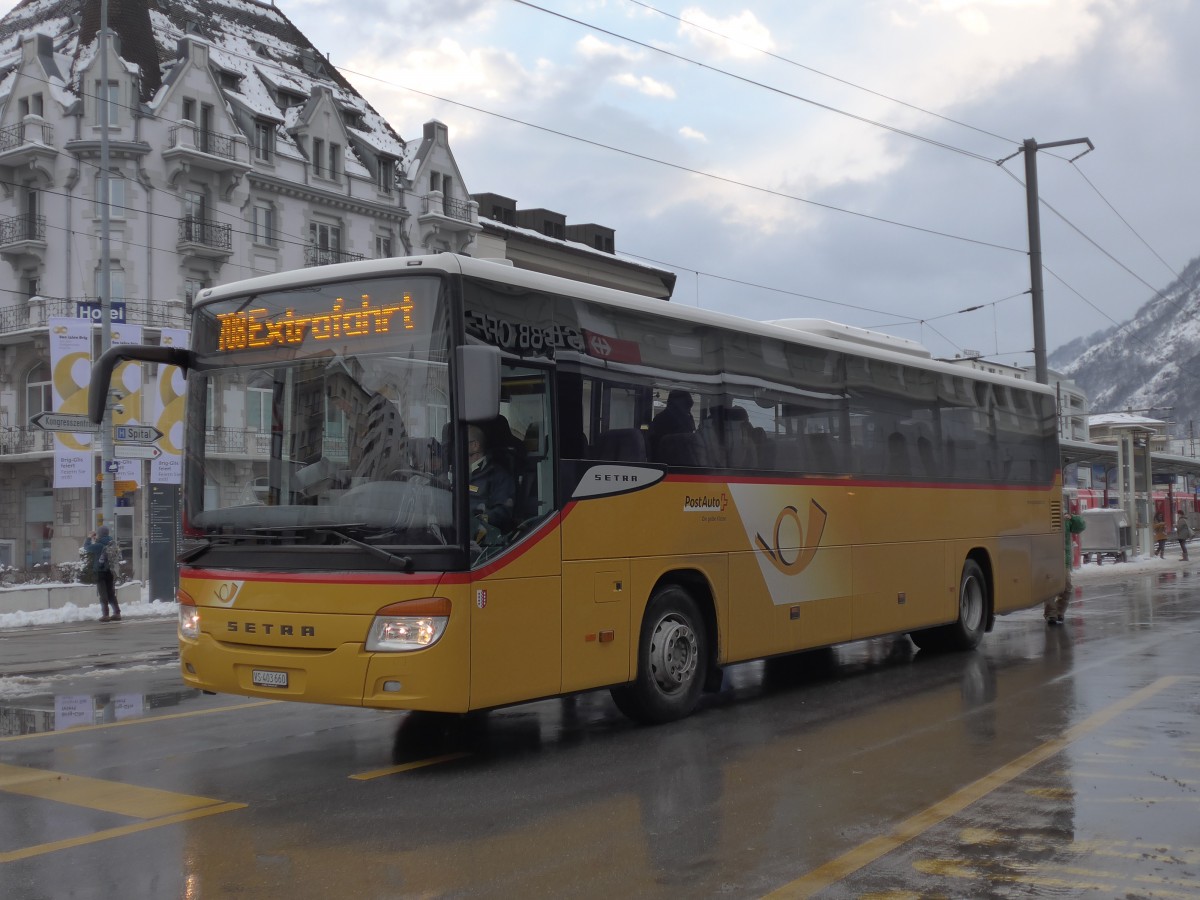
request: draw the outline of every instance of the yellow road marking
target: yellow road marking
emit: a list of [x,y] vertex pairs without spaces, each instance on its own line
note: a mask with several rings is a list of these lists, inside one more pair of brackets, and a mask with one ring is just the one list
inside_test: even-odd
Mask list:
[[247,804],[211,801],[214,805],[169,816],[105,830],[78,837],[33,846],[11,851],[0,851],[0,864],[81,846],[177,823],[244,808]]
[[766,895],[771,898],[798,898],[809,897],[852,874],[954,815],[1063,750],[1079,739],[1103,726],[1116,717],[1182,680],[1182,676],[1165,676],[1091,716],[1064,732],[1061,737],[1050,740],[898,824],[892,831],[874,838]]
[[104,729],[154,723],[176,719],[192,717],[230,711],[242,710],[282,702],[275,700],[259,700],[234,705],[156,716],[131,718],[115,722],[76,726],[60,731],[49,731],[3,737],[0,737],[0,743],[86,732]]
[[353,780],[360,780],[364,781],[438,764],[471,756],[465,752],[457,752],[374,770],[349,776]]
[[0,764],[0,791],[145,819],[178,814],[218,803],[212,799],[71,774]]

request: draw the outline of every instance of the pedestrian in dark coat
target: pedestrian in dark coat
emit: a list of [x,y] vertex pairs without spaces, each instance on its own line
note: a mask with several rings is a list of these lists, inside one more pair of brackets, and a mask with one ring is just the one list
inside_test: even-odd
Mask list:
[[120,558],[119,548],[111,534],[108,526],[101,526],[97,532],[92,532],[86,540],[83,548],[93,561],[93,566],[102,613],[100,622],[121,621],[121,613],[115,589],[115,570]]

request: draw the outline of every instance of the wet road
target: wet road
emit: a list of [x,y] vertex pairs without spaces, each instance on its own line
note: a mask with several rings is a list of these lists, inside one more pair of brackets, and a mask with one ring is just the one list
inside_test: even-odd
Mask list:
[[[454,719],[198,695],[181,688],[168,651],[172,622],[59,626],[0,633],[0,677],[20,666],[31,696],[0,702],[0,850],[0,898],[115,897],[712,897],[1200,897],[1200,567],[1195,570],[1083,584],[1062,628],[1046,628],[1036,610],[1002,618],[979,652],[940,656],[918,654],[907,639],[872,641],[776,665],[750,664],[728,670],[725,688],[688,721],[653,729],[632,727],[601,693]],[[135,667],[114,666],[128,640]]]

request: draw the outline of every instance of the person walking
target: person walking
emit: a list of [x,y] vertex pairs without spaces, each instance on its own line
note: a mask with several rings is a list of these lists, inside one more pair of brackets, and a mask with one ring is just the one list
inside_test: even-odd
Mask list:
[[1066,583],[1062,592],[1044,603],[1044,616],[1048,626],[1063,624],[1066,610],[1073,591],[1073,535],[1080,533],[1086,529],[1086,523],[1083,518],[1077,514],[1068,514],[1063,523],[1065,546]]
[[83,549],[93,561],[93,566],[102,613],[99,622],[121,621],[121,613],[115,589],[115,571],[120,561],[120,547],[111,535],[109,526],[101,526],[97,532],[92,532],[86,540]]
[[1193,537],[1193,531],[1183,509],[1179,508],[1176,522],[1176,529],[1175,534],[1181,549],[1183,562],[1188,560],[1187,542]]
[[1152,554],[1153,557],[1165,558],[1165,547],[1167,536],[1167,528],[1162,511],[1155,513],[1153,524],[1153,532],[1156,548]]

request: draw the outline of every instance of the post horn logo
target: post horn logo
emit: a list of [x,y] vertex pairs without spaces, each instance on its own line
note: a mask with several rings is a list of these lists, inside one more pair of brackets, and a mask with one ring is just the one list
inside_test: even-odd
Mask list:
[[[790,505],[783,508],[776,519],[773,537],[773,545],[768,545],[765,539],[760,534],[756,534],[756,544],[767,556],[775,567],[785,575],[795,575],[807,568],[814,558],[822,537],[828,514],[815,500],[810,500],[807,530],[802,525],[798,508]],[[780,544],[780,532],[786,520],[793,521],[799,534],[795,558],[789,560]]]
[[244,582],[236,581],[220,583],[213,591],[213,599],[216,604],[227,607],[232,607]]

